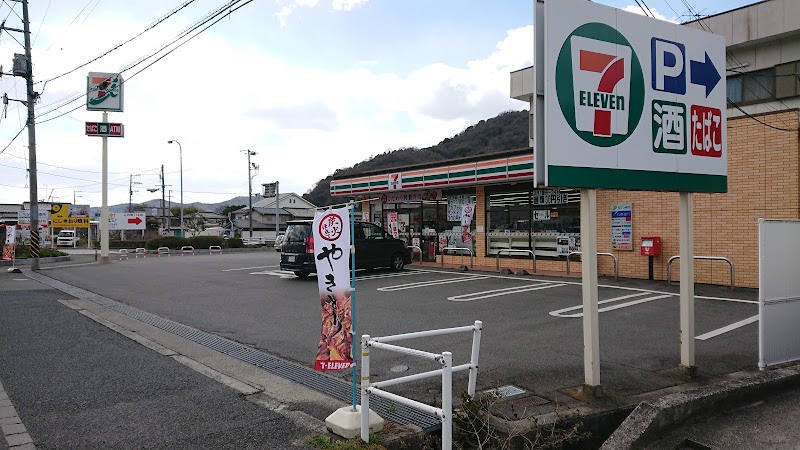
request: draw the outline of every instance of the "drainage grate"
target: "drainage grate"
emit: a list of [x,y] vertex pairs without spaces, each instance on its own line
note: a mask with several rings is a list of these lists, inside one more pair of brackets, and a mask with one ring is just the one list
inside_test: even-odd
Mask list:
[[506,385],[498,388],[492,389],[485,391],[487,393],[495,396],[499,398],[504,398],[513,396],[525,393],[525,390],[516,386],[510,385]]
[[[34,272],[27,272],[30,278],[48,285],[74,297],[91,301],[117,312],[220,352],[263,369],[269,372],[328,395],[349,404],[352,400],[352,385],[344,380],[337,379],[264,353],[242,344],[155,315],[88,291]],[[414,409],[379,397],[372,397],[369,405],[384,418],[401,425],[414,425],[428,431],[438,428],[441,424],[437,418]],[[360,392],[357,392],[358,401],[360,401]]]

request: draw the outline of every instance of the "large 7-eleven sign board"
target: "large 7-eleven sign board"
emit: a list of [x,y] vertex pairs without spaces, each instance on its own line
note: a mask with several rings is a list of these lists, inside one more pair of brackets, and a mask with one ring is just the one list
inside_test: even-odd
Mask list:
[[688,27],[648,18],[583,0],[546,0],[544,6],[544,42],[535,49],[544,51],[544,184],[548,186],[698,192],[727,192],[725,49],[724,38]]

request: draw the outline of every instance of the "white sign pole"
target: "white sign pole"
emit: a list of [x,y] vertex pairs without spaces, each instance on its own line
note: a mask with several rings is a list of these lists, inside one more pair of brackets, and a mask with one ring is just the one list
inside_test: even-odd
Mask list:
[[601,396],[600,375],[599,322],[598,301],[597,254],[597,228],[596,203],[597,191],[593,189],[581,189],[581,239],[583,318],[585,390],[593,396]]
[[680,313],[681,367],[691,376],[696,375],[695,354],[694,273],[694,247],[693,243],[694,233],[694,222],[692,196],[692,192],[680,192],[680,219]]
[[[101,250],[100,263],[110,263],[109,250],[109,230],[108,191],[108,157],[107,144],[108,138],[102,135],[102,201],[100,225]],[[104,110],[102,118],[103,123],[108,123],[108,114]]]

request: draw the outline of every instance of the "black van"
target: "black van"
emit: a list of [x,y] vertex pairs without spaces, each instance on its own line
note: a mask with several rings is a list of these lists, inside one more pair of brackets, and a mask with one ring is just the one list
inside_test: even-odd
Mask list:
[[[393,238],[380,227],[371,223],[359,221],[354,221],[354,239],[356,251],[356,269],[366,269],[382,267],[388,267],[396,271],[402,270],[405,265],[411,263],[411,253],[403,241]],[[289,270],[299,277],[305,277],[312,273],[316,272],[314,257],[314,245],[311,219],[300,221],[289,221],[282,245],[280,266],[281,270]]]

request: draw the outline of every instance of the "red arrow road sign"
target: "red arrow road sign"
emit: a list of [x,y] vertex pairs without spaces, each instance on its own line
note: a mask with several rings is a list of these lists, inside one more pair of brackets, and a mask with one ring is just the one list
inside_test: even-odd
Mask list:
[[129,218],[128,217],[127,222],[130,223],[138,225],[141,224],[142,220],[138,217],[134,217],[136,218]]

